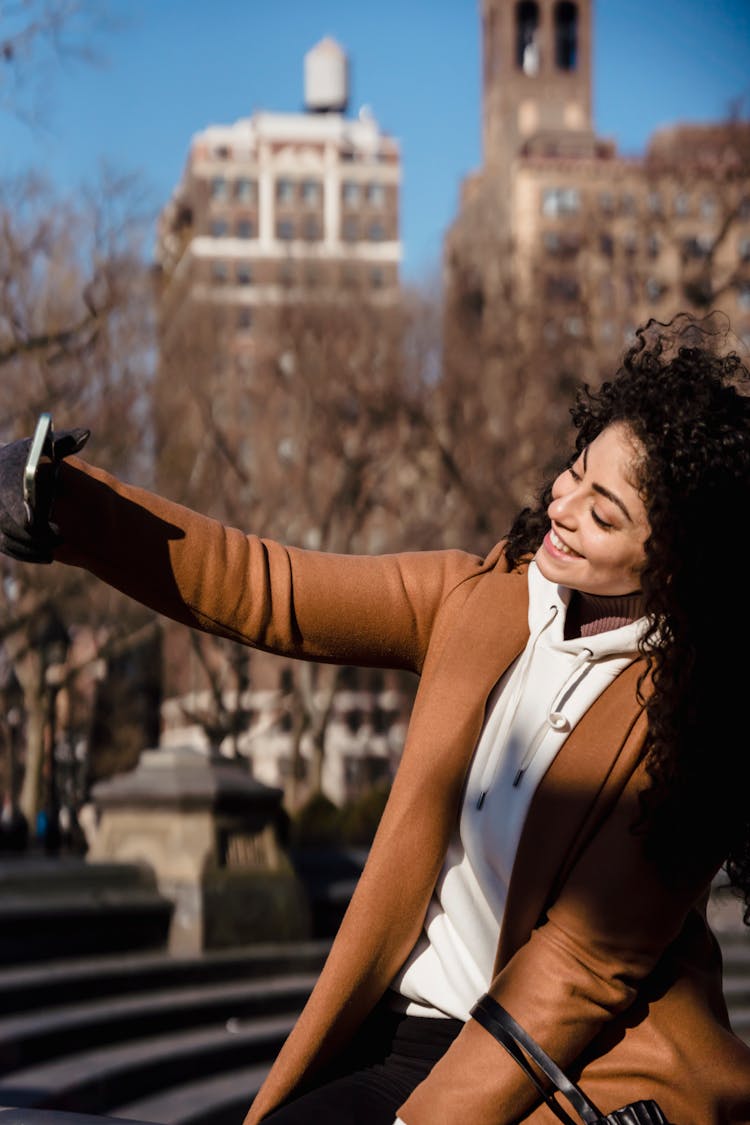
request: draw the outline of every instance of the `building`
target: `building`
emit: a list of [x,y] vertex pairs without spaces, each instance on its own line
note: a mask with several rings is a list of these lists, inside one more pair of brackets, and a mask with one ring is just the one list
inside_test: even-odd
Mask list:
[[349,118],[348,59],[338,43],[326,37],[305,56],[305,111],[301,113],[257,112],[230,125],[213,125],[193,136],[183,176],[159,219],[156,251],[161,355],[166,354],[194,316],[196,305],[214,304],[232,315],[233,349],[248,347],[262,309],[322,289],[356,285],[369,292],[392,291],[398,285],[401,250],[399,235],[400,150],[397,141],[383,132],[367,107]]
[[[212,125],[193,136],[182,177],[159,218],[154,268],[160,357],[154,395],[158,484],[171,496],[237,526],[252,526],[256,517],[268,535],[274,495],[301,487],[292,478],[294,452],[307,441],[303,411],[293,400],[305,398],[305,379],[337,380],[335,365],[313,369],[305,332],[336,337],[338,344],[370,354],[362,335],[352,341],[352,323],[358,311],[373,341],[398,296],[401,247],[399,232],[400,151],[397,141],[382,130],[369,108],[350,116],[348,60],[340,45],[326,37],[308,52],[304,61],[304,112],[256,112],[229,125]],[[303,793],[313,780],[314,752],[295,717],[300,698],[294,664],[253,652],[249,672],[246,649],[231,651],[207,637],[202,649],[184,630],[167,626],[164,647],[165,704],[162,713],[162,743],[221,744],[228,753],[247,754],[259,779]],[[367,681],[352,704],[352,689],[338,694],[327,726],[323,789],[339,803],[389,775],[401,738],[404,701],[396,681],[381,677],[376,685]],[[313,513],[290,519],[277,535],[306,546],[322,546]],[[271,401],[281,381],[289,397]],[[258,492],[267,506],[258,514]]]
[[654,134],[642,158],[624,158],[611,139],[598,137],[593,129],[591,88],[593,0],[481,0],[483,50],[482,99],[483,164],[464,184],[460,210],[446,241],[445,266],[449,308],[468,302],[476,312],[470,331],[490,349],[503,302],[507,310],[509,293],[519,336],[512,345],[521,354],[533,345],[538,367],[546,348],[548,368],[595,380],[618,354],[636,327],[652,315],[663,321],[683,309],[703,313],[717,308],[727,314],[737,338],[750,348],[750,122],[738,120],[700,126],[680,123]]

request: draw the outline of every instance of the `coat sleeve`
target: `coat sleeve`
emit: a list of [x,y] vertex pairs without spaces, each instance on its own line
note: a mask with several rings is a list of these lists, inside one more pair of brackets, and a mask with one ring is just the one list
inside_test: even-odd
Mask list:
[[187,625],[281,655],[321,661],[402,668],[420,672],[436,615],[449,591],[480,568],[481,560],[459,551],[416,552],[378,556],[335,555],[289,547],[229,527],[140,488],[130,486],[74,457],[62,464],[54,515],[64,541],[55,554],[56,560],[84,568],[123,593],[162,614]]
[[[643,835],[631,831],[638,811],[638,794],[646,784],[645,769],[640,765],[612,811],[576,863],[544,919],[491,983],[489,991],[565,1071],[615,1018],[628,1009],[669,944],[678,937],[692,906],[704,891],[713,871],[707,869],[679,887],[667,884],[645,852]],[[527,1115],[541,1100],[516,1063],[481,1025],[470,1018],[448,1051],[398,1111],[407,1125],[455,1125],[466,1120],[478,1125],[511,1125]],[[641,1081],[638,1096],[648,1096]]]

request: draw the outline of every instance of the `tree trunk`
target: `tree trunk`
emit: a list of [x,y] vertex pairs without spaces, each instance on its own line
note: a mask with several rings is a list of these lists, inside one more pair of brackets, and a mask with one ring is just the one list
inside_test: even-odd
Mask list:
[[[26,756],[24,776],[19,802],[21,810],[27,822],[31,836],[35,835],[37,814],[41,806],[45,751],[45,731],[47,719],[47,708],[44,688],[38,676],[36,682],[26,683],[26,675],[18,675],[23,688],[24,702],[27,716],[26,729]],[[41,673],[41,661],[37,659],[38,667],[37,672]]]

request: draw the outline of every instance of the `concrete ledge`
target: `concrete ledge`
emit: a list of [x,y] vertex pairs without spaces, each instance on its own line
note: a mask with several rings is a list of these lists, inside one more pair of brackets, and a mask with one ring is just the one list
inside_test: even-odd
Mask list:
[[94,866],[79,858],[18,857],[0,861],[0,964],[11,964],[128,950],[159,949],[165,947],[173,908],[171,902],[159,892],[152,872],[143,865],[111,863]]

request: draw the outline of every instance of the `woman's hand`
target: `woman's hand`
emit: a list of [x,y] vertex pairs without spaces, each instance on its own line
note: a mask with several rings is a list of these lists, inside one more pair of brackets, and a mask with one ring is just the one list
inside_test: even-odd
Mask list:
[[91,434],[89,429],[78,428],[59,432],[54,438],[52,461],[40,466],[37,485],[37,502],[33,523],[30,522],[23,495],[23,476],[32,438],[23,438],[0,447],[0,551],[17,560],[35,563],[52,563],[54,549],[60,542],[59,530],[52,521],[58,465],[62,460],[82,449]]

